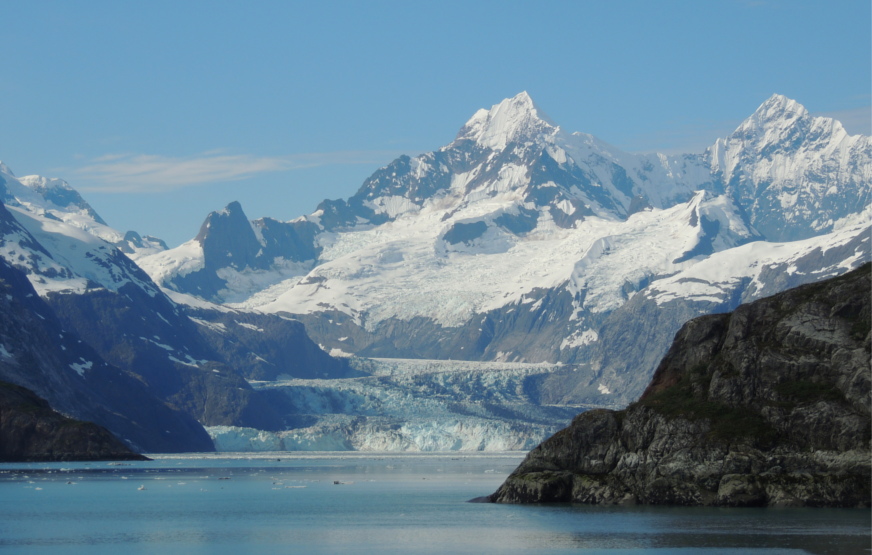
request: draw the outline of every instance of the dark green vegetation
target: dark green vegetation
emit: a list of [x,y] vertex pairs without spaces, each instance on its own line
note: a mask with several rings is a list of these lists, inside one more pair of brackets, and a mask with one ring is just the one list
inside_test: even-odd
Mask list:
[[706,437],[727,442],[738,440],[750,441],[761,447],[769,447],[776,438],[776,431],[761,414],[747,407],[734,407],[722,402],[710,399],[708,393],[712,378],[708,365],[698,365],[685,374],[672,386],[652,393],[641,400],[640,404],[654,410],[671,420],[678,418],[693,420],[706,420],[711,427]]
[[870,506],[870,481],[870,402],[872,395],[870,308],[872,293],[872,267],[868,264],[846,275],[788,291],[738,308],[734,313],[706,316],[689,321],[681,330],[641,398],[623,411],[596,410],[581,414],[569,426],[536,448],[490,499],[497,502],[533,502],[628,503],[745,506]]
[[732,407],[724,403],[694,396],[693,391],[694,382],[685,375],[680,382],[669,388],[658,392],[644,399],[641,404],[654,410],[670,419],[681,418],[696,420],[705,420],[709,422],[710,428],[707,438],[728,442],[741,439],[748,440],[761,447],[771,445],[776,435],[775,429],[758,413],[746,407]]
[[0,381],[0,462],[32,461],[145,460],[148,459],[131,451],[107,430],[92,423],[68,418],[52,410],[46,401],[38,397],[28,389]]

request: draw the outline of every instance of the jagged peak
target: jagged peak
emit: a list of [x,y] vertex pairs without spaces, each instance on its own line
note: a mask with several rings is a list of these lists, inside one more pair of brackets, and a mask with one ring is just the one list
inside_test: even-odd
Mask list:
[[232,229],[238,231],[251,227],[239,201],[233,201],[226,205],[224,209],[210,212],[203,223],[199,232],[195,239],[202,244],[215,232],[216,227],[223,229],[221,230]]
[[464,139],[473,140],[483,146],[496,150],[501,150],[509,143],[527,136],[531,139],[540,134],[552,132],[557,128],[543,112],[537,107],[528,93],[524,91],[513,97],[504,100],[492,106],[490,110],[479,109],[461,129],[457,136],[457,140]]
[[775,93],[771,96],[759,106],[755,113],[764,116],[776,116],[795,115],[800,117],[808,114],[807,109],[800,103],[783,95]]
[[239,214],[245,217],[243,210],[239,201],[234,200],[226,205],[226,206],[223,210],[219,212],[222,215],[234,215]]
[[[722,156],[722,150],[731,143],[736,141],[755,149],[767,148],[777,144],[783,144],[787,148],[794,148],[788,145],[799,144],[800,138],[812,133],[818,137],[816,141],[839,142],[849,135],[838,120],[822,116],[812,116],[804,106],[796,101],[779,94],[774,94],[759,106],[757,110],[750,116],[724,141],[719,141],[714,145],[713,152],[718,157]],[[722,167],[718,161],[713,167]]]
[[798,121],[807,118],[809,114],[806,108],[798,102],[780,94],[773,94],[757,108],[755,112],[744,121],[736,130],[735,134],[746,136],[753,134],[761,135],[765,134],[765,130],[776,128],[784,128],[792,126]]
[[796,101],[780,94],[773,94],[757,108],[750,118],[762,123],[787,120],[794,120],[808,116],[808,111],[804,106]]
[[14,177],[14,173],[11,170],[6,164],[1,161],[0,162],[0,173],[6,173],[6,174]]

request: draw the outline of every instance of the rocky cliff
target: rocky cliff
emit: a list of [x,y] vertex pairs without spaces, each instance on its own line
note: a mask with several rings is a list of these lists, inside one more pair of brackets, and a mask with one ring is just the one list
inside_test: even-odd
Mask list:
[[51,409],[48,403],[28,389],[0,381],[0,462],[29,461],[120,460],[147,460],[147,458],[132,452],[106,429],[93,423],[70,419]]
[[801,287],[739,307],[733,313],[706,316],[689,321],[680,331],[641,398],[623,411],[597,410],[582,413],[566,428],[536,447],[489,499],[501,503],[568,502],[599,504],[663,504],[737,506],[814,506],[845,507],[870,506],[870,338],[870,264],[843,276]]
[[[29,389],[60,412],[77,419],[96,423],[110,430],[134,450],[147,452],[214,451],[211,440],[201,425],[192,417],[156,397],[139,376],[109,363],[79,336],[61,323],[55,312],[37,293],[25,274],[2,259],[0,263],[0,380]],[[0,205],[0,222],[4,210]]]

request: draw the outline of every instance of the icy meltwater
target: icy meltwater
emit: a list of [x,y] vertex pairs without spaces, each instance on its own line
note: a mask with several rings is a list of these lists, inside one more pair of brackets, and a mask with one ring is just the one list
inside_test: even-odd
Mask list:
[[491,493],[521,460],[522,454],[443,454],[411,455],[359,453],[315,454],[274,453],[209,456],[159,456],[151,462],[118,463],[0,464],[0,553],[306,553],[610,553],[867,553],[870,546],[870,514],[868,510],[629,508],[602,508],[578,506],[516,506],[467,503],[469,499]]

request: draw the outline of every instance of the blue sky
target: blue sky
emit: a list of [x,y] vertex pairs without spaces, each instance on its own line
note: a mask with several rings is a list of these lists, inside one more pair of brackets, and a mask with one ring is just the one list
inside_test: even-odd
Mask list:
[[569,131],[584,131],[629,151],[699,151],[730,131],[772,93],[788,95],[816,114],[836,115],[852,133],[870,134],[872,15],[869,0],[813,1],[789,0],[445,1],[275,2],[151,1],[147,2],[0,0],[3,28],[0,44],[0,158],[18,175],[37,174],[69,180],[113,227],[163,237],[172,247],[194,236],[207,213],[238,199],[250,218],[269,216],[286,220],[313,211],[321,199],[349,197],[373,171],[399,155],[431,151],[451,141],[462,124],[476,111],[525,90],[551,119]]

